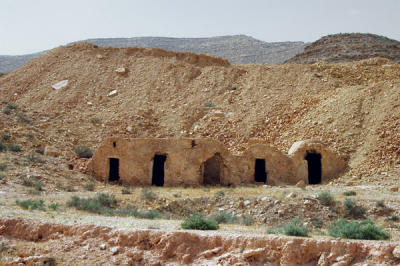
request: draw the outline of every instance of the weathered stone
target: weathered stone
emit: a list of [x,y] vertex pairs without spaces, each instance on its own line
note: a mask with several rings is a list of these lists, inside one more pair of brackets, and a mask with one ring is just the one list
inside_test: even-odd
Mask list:
[[52,88],[56,90],[58,90],[64,88],[68,85],[68,80],[63,80],[59,82],[52,85]]
[[114,71],[118,74],[123,75],[127,73],[127,69],[124,67],[119,67],[121,68],[118,68]]
[[112,97],[117,95],[118,93],[118,91],[117,90],[114,90],[110,91],[107,95],[108,97]]
[[105,250],[106,248],[106,244],[102,243],[104,244],[100,244],[99,248],[101,249],[99,250]]
[[119,252],[120,248],[117,246],[112,247],[110,249],[110,253],[111,251],[112,255],[117,255]]
[[302,188],[306,187],[306,185],[304,181],[305,180],[300,180],[300,181],[296,183],[296,187]]

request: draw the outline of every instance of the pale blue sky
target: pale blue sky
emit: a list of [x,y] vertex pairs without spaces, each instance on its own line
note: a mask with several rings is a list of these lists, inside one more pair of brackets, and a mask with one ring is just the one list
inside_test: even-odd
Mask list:
[[195,1],[185,0],[144,0],[140,1],[116,0],[0,0],[0,54],[24,54],[48,49],[74,41],[91,38],[114,37],[164,36],[169,37],[205,37],[226,35],[245,34],[264,41],[314,41],[325,35],[342,32],[365,32],[377,34],[400,40],[400,0],[206,0]]

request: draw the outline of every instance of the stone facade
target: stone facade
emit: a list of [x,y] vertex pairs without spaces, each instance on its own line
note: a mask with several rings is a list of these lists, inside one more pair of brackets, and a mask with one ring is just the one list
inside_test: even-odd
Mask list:
[[250,146],[240,155],[233,155],[219,142],[208,139],[137,139],[127,140],[115,137],[107,139],[98,149],[93,156],[90,167],[97,179],[105,181],[116,181],[126,184],[142,186],[148,186],[153,185],[162,186],[234,185],[254,183],[265,183],[270,185],[289,184],[295,184],[302,180],[307,184],[316,184],[323,183],[332,178],[339,176],[347,167],[347,162],[336,153],[323,146],[320,142],[310,140],[297,142],[291,147],[287,155],[274,148],[264,144],[255,144]]

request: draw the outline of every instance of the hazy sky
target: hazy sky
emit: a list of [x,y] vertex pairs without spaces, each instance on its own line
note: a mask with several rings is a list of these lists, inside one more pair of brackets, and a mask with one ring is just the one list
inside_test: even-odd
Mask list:
[[342,32],[365,32],[377,34],[400,40],[400,0],[199,0],[195,1],[185,0],[144,0],[140,1],[130,0],[0,0],[0,54],[24,54],[48,49],[74,41],[91,38],[114,37],[162,36],[173,37],[203,37],[242,34],[249,35],[264,41],[314,41],[325,35]]

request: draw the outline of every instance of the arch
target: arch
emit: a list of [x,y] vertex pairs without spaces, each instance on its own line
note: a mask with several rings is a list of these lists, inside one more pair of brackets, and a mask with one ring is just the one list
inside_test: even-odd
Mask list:
[[203,172],[203,184],[206,185],[217,185],[221,183],[221,172],[223,161],[221,156],[219,153],[215,153],[214,156],[213,156],[204,162],[203,167],[204,171]]
[[321,154],[314,151],[307,151],[307,155],[305,157],[306,162],[307,160],[308,166],[308,178],[309,184],[321,184],[322,174]]

